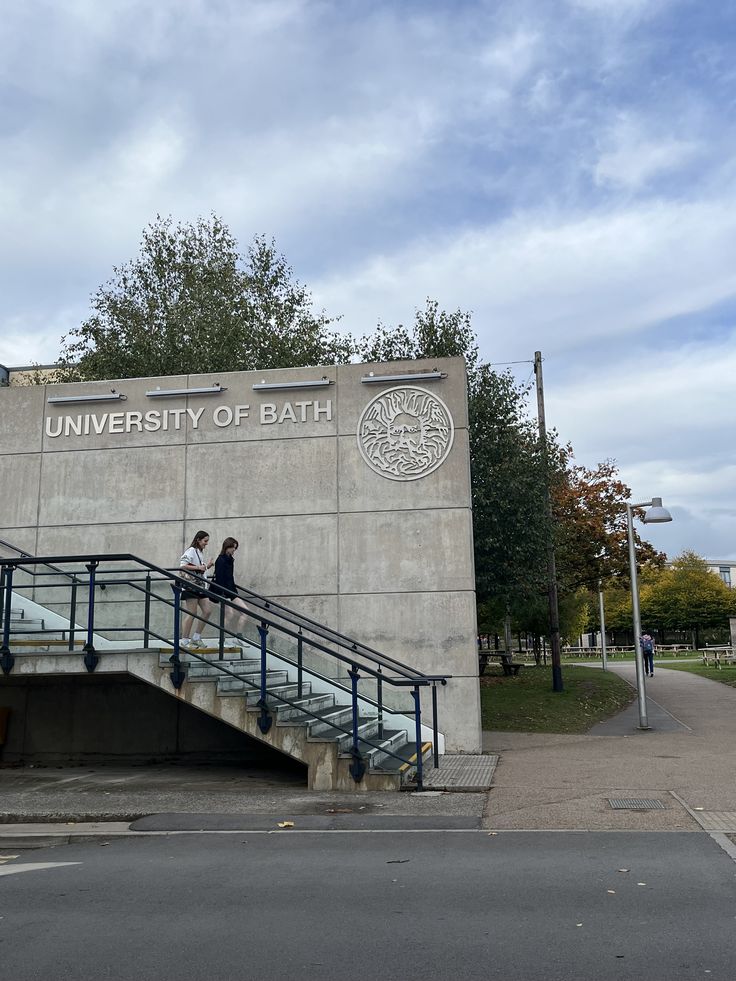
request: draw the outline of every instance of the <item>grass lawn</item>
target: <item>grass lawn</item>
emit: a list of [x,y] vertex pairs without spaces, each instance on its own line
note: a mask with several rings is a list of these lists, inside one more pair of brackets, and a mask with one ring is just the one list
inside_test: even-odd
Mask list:
[[[675,663],[661,665],[663,668],[688,671],[706,678],[734,687],[736,687],[736,665],[731,664],[723,666],[721,669],[701,664]],[[655,673],[658,664],[655,660]]]
[[595,723],[613,715],[626,706],[635,698],[635,691],[618,676],[595,668],[575,666],[563,666],[563,693],[552,692],[551,667],[524,666],[517,678],[503,676],[500,667],[493,666],[479,679],[483,730],[563,733],[583,733]]
[[[698,660],[702,658],[702,651],[678,651],[676,652],[663,652],[661,656],[665,660],[670,658],[685,659],[694,659]],[[567,663],[572,664],[588,661],[601,661],[600,654],[592,654],[588,657],[580,657],[576,655],[568,655],[562,654],[561,659],[563,665]],[[634,653],[608,652],[608,660],[614,663],[629,661],[632,662],[636,659]]]

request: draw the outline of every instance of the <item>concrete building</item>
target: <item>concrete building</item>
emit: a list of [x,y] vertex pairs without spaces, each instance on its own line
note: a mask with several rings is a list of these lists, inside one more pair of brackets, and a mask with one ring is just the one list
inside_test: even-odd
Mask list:
[[[439,693],[439,717],[447,751],[476,752],[481,749],[466,384],[463,359],[210,374],[0,389],[0,538],[37,556],[129,552],[163,567],[172,567],[199,528],[209,531],[213,558],[226,535],[241,541],[235,578],[249,587],[427,673],[453,675]],[[125,604],[120,602],[110,623],[124,624]]]

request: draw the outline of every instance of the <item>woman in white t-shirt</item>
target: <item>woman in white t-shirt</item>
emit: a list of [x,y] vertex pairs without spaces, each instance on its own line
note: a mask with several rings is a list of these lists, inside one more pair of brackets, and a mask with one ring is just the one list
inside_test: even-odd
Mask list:
[[[204,577],[207,570],[213,566],[213,560],[206,561],[203,553],[209,541],[209,534],[204,531],[198,531],[189,547],[181,557],[179,566],[182,571],[202,577],[202,589],[198,588],[196,582],[192,581],[182,591],[182,600],[187,613],[182,622],[180,645],[184,647],[205,648],[200,632],[203,620],[196,618],[198,607],[202,618],[209,619],[213,607],[209,600]],[[190,630],[195,629],[190,640]]]

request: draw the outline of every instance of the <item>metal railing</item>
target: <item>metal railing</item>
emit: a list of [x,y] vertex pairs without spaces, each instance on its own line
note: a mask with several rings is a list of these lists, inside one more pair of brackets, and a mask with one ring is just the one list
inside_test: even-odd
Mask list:
[[[273,722],[273,708],[288,705],[303,718],[323,722],[323,718],[308,707],[305,694],[305,677],[323,681],[350,698],[351,720],[349,728],[330,720],[329,728],[350,738],[350,773],[357,783],[367,770],[363,752],[372,748],[402,763],[416,765],[416,787],[423,788],[422,688],[431,689],[431,724],[434,767],[438,767],[438,731],[437,685],[445,685],[450,675],[427,675],[400,661],[251,590],[238,587],[236,593],[218,594],[219,606],[207,619],[198,610],[196,618],[218,632],[218,658],[212,661],[190,647],[181,647],[181,617],[190,614],[183,605],[182,593],[193,585],[175,570],[162,568],[129,553],[49,556],[35,557],[0,540],[0,544],[19,553],[14,557],[0,559],[0,615],[2,619],[1,669],[7,675],[14,666],[11,624],[11,601],[14,588],[62,597],[63,624],[51,629],[68,635],[68,651],[73,651],[77,634],[84,634],[84,662],[88,671],[94,671],[106,647],[96,644],[96,636],[110,643],[105,634],[138,635],[141,649],[150,649],[152,640],[172,645],[170,681],[178,691],[188,676],[182,661],[182,650],[202,663],[214,666],[224,676],[235,677],[258,696],[258,727],[265,736]],[[256,626],[259,667],[257,682],[227,665],[224,646],[237,634],[226,625],[228,611],[249,618]],[[99,594],[115,587],[126,588],[142,601],[142,612],[135,613],[135,623],[111,624],[106,618]],[[413,716],[417,760],[407,759],[382,742],[386,716]],[[294,698],[268,687],[269,659],[290,666],[296,673],[296,694]],[[386,702],[386,688],[410,693],[413,702],[410,708],[397,709]],[[305,651],[313,652],[334,665],[334,677],[305,664]],[[379,743],[361,732],[361,706],[377,721]],[[279,651],[268,645],[271,633],[292,642],[288,651]],[[29,574],[31,583],[14,587],[14,578],[19,571]],[[372,679],[375,694],[360,690],[361,679]],[[86,609],[86,628],[78,626],[76,617]],[[239,597],[248,604],[246,608],[235,602]],[[346,673],[344,683],[339,678],[340,668]]]

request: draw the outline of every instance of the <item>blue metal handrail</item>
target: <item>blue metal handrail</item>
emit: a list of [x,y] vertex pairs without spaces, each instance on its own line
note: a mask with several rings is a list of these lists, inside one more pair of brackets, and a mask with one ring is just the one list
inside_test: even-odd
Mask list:
[[[220,661],[212,662],[190,649],[190,654],[203,662],[214,665],[224,673],[238,678],[253,689],[259,688],[259,728],[266,734],[272,722],[268,698],[291,706],[307,717],[321,719],[304,706],[267,689],[267,654],[294,665],[287,656],[268,649],[267,638],[271,628],[295,640],[297,647],[298,699],[302,698],[302,679],[304,672],[315,677],[324,677],[317,672],[303,667],[302,653],[305,642],[319,652],[347,665],[351,683],[352,726],[349,730],[331,722],[332,728],[351,737],[351,773],[356,781],[361,779],[365,769],[360,744],[371,746],[403,762],[404,758],[382,745],[360,736],[359,700],[378,708],[379,738],[383,736],[383,684],[412,688],[414,710],[401,713],[415,716],[417,785],[422,785],[421,713],[420,687],[432,687],[432,721],[435,767],[438,763],[438,730],[436,684],[445,684],[451,675],[428,675],[250,590],[239,587],[237,594],[220,595],[219,624],[200,616],[203,621],[219,631]],[[150,604],[152,599],[174,609],[173,627],[172,682],[179,689],[187,674],[181,667],[180,642],[181,593],[189,584],[175,571],[161,568],[131,553],[31,557],[26,553],[14,559],[0,559],[7,610],[9,606],[14,569],[22,567],[38,578],[51,574],[37,571],[39,565],[69,577],[75,585],[89,585],[87,641],[84,647],[86,668],[93,671],[100,657],[94,646],[95,590],[115,584],[127,585],[145,594],[144,638],[147,646],[151,636],[168,643],[167,639],[150,628]],[[234,635],[224,625],[224,606],[258,620],[261,668],[259,686],[222,664],[225,634]],[[0,664],[6,673],[12,669],[13,659],[10,647],[9,609],[4,618],[3,643],[0,649]],[[377,702],[357,690],[361,672],[374,677],[377,683]],[[84,564],[87,574],[68,574],[51,563]],[[157,582],[167,582],[173,590],[173,601],[154,593],[153,584]],[[250,604],[259,608],[258,613],[235,605],[233,601],[239,594],[248,599]],[[109,568],[109,563],[133,563],[134,570]],[[329,683],[347,692],[345,687],[331,679]],[[146,570],[144,578],[128,574]],[[63,587],[63,583],[49,583],[48,588]],[[140,631],[135,626],[121,631]],[[341,650],[331,650],[326,644],[334,645]],[[305,629],[315,637],[304,637]],[[274,613],[282,623],[272,619]]]

